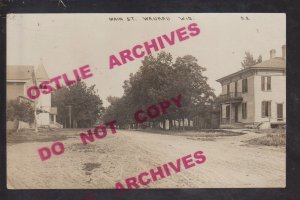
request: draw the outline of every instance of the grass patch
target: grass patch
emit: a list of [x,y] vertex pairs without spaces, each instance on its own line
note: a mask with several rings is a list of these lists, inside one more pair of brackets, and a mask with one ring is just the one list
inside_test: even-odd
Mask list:
[[286,134],[280,133],[269,133],[265,136],[264,136],[257,138],[246,141],[243,142],[245,142],[252,145],[258,145],[275,146],[285,146],[286,144]]
[[59,141],[68,139],[69,138],[67,135],[63,135],[62,132],[63,130],[58,129],[56,130],[46,130],[42,129],[37,133],[33,132],[35,131],[31,129],[23,129],[18,132],[14,132],[7,134],[7,143],[14,144],[24,143],[35,142],[48,142],[55,141],[59,140]]
[[170,130],[152,129],[142,129],[140,130],[134,130],[143,133],[150,133],[166,135],[182,136],[199,137],[212,137],[231,136],[236,136],[246,134],[245,132],[241,132],[226,130],[218,129],[204,130],[196,131],[198,130],[192,131],[188,131],[178,130],[180,131],[174,130]]
[[193,140],[208,141],[215,141],[215,137],[187,137],[187,139]]
[[275,134],[284,134],[286,133],[286,129],[272,128],[274,129],[270,128],[272,129],[264,129],[258,130],[260,129],[253,131],[256,133],[260,133]]

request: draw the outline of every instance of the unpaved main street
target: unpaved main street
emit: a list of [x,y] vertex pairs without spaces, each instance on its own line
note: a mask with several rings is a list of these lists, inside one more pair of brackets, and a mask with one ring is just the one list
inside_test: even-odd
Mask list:
[[66,130],[67,139],[62,141],[66,148],[64,153],[59,156],[52,156],[49,160],[41,161],[38,154],[37,149],[45,146],[49,146],[54,142],[40,142],[8,143],[7,150],[7,184],[8,188],[26,189],[31,188],[51,189],[84,188],[114,188],[116,182],[123,181],[128,177],[136,176],[142,172],[146,171],[200,150],[206,154],[206,162],[189,169],[183,169],[181,172],[149,184],[147,188],[234,188],[257,187],[285,187],[285,149],[281,147],[251,146],[241,141],[263,136],[260,134],[249,132],[243,135],[218,137],[211,139],[195,137],[154,134],[135,131],[118,130],[115,135],[109,134],[102,140],[97,139],[91,144],[83,145],[79,137],[80,130]]

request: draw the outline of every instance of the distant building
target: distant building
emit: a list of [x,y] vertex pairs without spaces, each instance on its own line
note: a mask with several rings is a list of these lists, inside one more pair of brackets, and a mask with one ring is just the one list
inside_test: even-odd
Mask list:
[[222,86],[222,93],[220,97],[221,106],[220,111],[220,115],[221,127],[228,127],[228,125],[235,127],[239,127],[247,125],[259,126],[267,128],[268,127],[286,123],[286,46],[282,45],[282,57],[275,57],[276,52],[273,48],[270,52],[270,59],[231,74],[217,80]]
[[[7,65],[7,101],[17,99],[28,101],[34,103],[33,100],[27,98],[27,88],[31,87],[34,83],[34,77],[35,77],[37,85],[44,81],[49,81],[48,75],[43,65],[39,66],[35,72],[34,66],[14,65]],[[37,116],[37,122],[38,126],[48,126],[61,127],[61,125],[56,122],[57,108],[55,107],[51,107],[51,94],[46,95],[42,95],[36,99],[38,113]],[[22,123],[22,127],[31,127],[31,125],[26,123]]]

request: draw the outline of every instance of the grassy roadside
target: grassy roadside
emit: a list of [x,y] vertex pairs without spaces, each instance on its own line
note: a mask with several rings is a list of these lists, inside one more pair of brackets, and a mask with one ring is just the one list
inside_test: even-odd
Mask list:
[[269,133],[265,136],[264,136],[257,138],[246,141],[245,142],[252,145],[258,145],[275,146],[285,146],[286,144],[286,134],[277,133],[271,134],[273,133]]
[[263,134],[267,134],[266,135],[256,138],[249,140],[243,142],[245,142],[252,145],[257,145],[274,146],[278,147],[281,146],[285,146],[286,144],[286,130],[284,129],[267,129],[265,130],[256,130],[255,133]]
[[35,133],[33,129],[23,129],[18,132],[12,132],[7,134],[7,143],[12,144],[24,143],[31,142],[47,142],[60,140],[65,140],[71,137],[74,137],[75,130],[61,129],[39,129],[39,133]]
[[143,129],[139,130],[133,130],[143,133],[150,133],[166,135],[182,136],[199,137],[212,138],[226,136],[236,136],[246,134],[245,132],[239,131],[233,131],[227,130],[215,129],[196,131],[198,130],[193,131],[189,130],[185,131],[179,130],[181,131],[173,130],[169,130],[151,129]]

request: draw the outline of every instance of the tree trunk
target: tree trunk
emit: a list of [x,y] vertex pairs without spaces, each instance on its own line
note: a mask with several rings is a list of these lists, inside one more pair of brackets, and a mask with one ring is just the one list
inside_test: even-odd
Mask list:
[[166,130],[166,122],[167,121],[163,120],[163,129]]
[[20,129],[20,120],[17,120],[18,125],[17,128],[17,133]]
[[77,121],[75,120],[73,120],[73,128],[77,128]]
[[173,120],[169,119],[169,129],[170,131],[173,127]]

